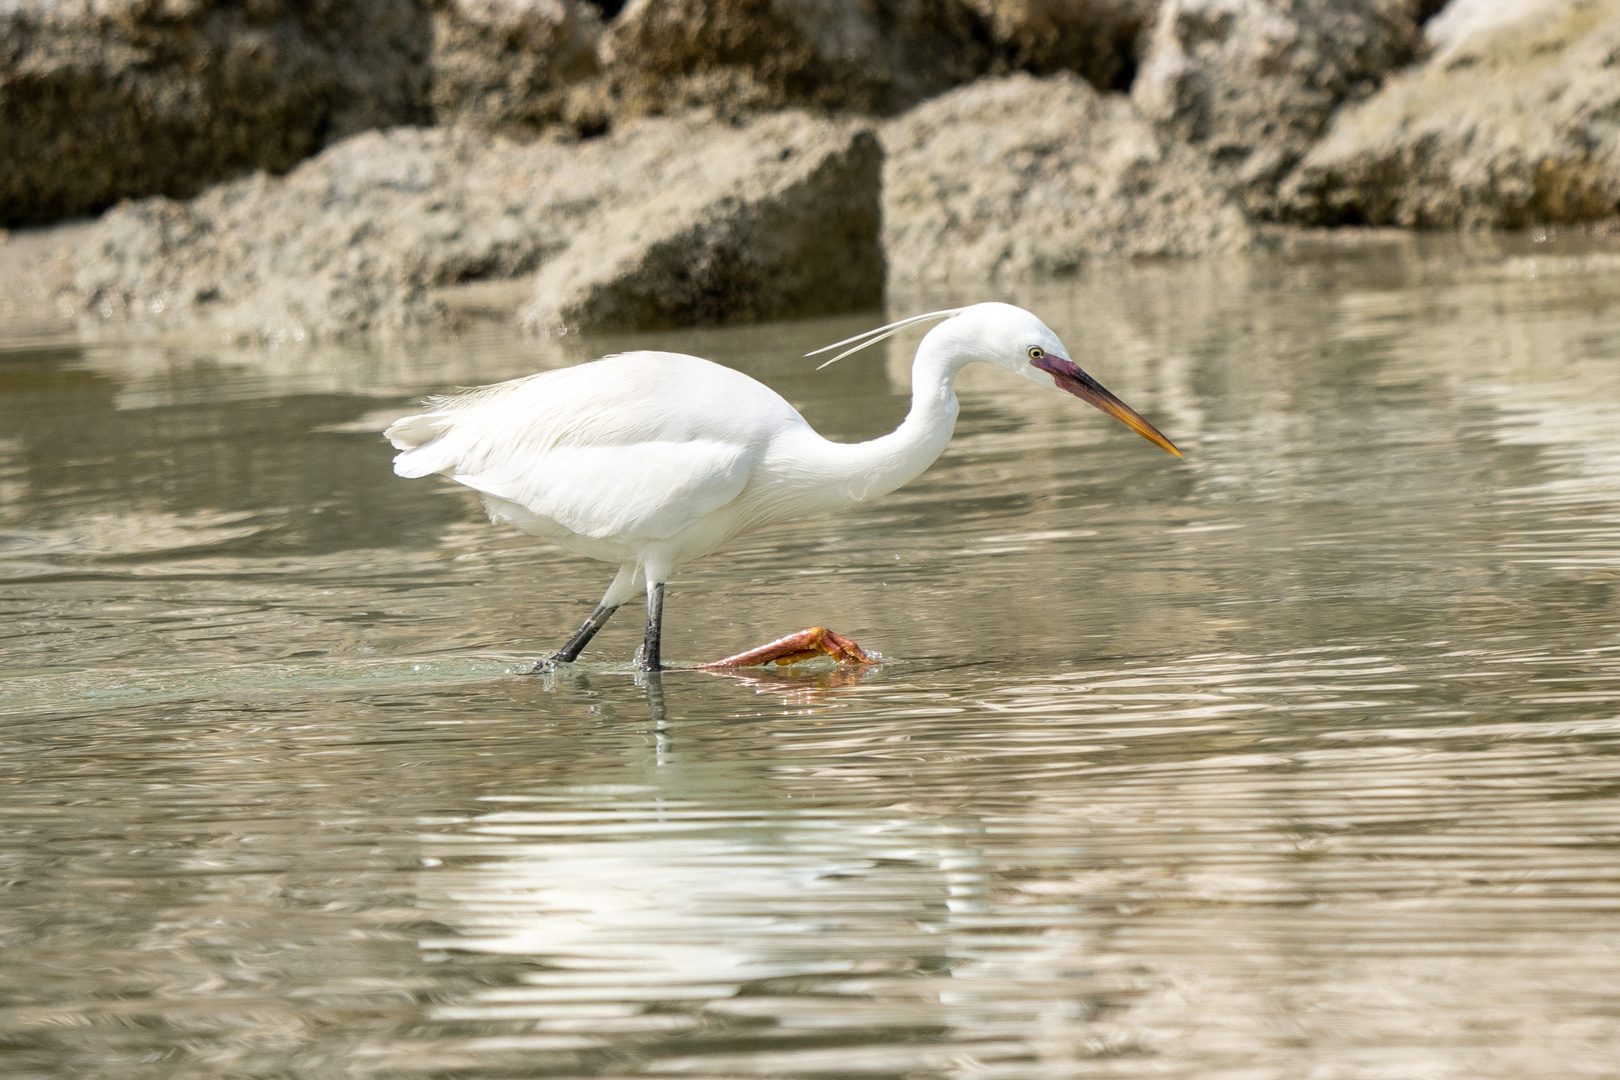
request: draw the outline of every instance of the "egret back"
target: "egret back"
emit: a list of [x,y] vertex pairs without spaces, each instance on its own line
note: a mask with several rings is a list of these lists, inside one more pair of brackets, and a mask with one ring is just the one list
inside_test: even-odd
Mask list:
[[538,521],[498,512],[521,527],[556,537],[548,521],[582,538],[633,545],[668,539],[734,500],[742,492],[773,437],[786,428],[807,427],[797,412],[770,389],[732,369],[680,354],[637,352],[432,400],[429,411],[402,419],[384,433],[401,452],[395,459],[395,473],[412,477],[440,473],[497,500],[520,507]]

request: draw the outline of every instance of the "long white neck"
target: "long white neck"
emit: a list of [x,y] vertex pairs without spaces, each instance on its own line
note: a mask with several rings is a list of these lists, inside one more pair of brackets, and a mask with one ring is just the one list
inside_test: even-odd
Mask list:
[[902,424],[893,432],[874,440],[853,444],[838,443],[818,438],[815,461],[810,466],[817,490],[825,495],[825,503],[844,505],[888,493],[920,475],[940,456],[952,437],[959,408],[953,385],[958,372],[972,357],[962,354],[943,335],[929,334],[919,346],[912,367],[911,406]]

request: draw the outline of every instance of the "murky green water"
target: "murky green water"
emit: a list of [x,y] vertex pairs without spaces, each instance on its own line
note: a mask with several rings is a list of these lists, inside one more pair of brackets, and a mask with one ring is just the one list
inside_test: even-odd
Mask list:
[[[872,324],[878,314],[773,327],[541,346],[481,333],[455,344],[341,352],[7,338],[0,348],[0,1072],[9,1077],[1054,1077],[1433,1078],[1613,1076],[1620,1048],[1620,256],[1555,244],[1506,244],[1118,269],[1011,295],[1043,314],[1090,369],[1188,450],[1179,463],[1079,403],[988,369],[969,373],[956,443],[924,478],[871,508],[758,536],[678,578],[668,599],[666,657],[706,660],[819,621],[894,659],[874,671],[638,677],[627,667],[641,620],[621,614],[577,668],[546,678],[513,674],[563,639],[601,593],[610,571],[485,524],[472,498],[446,482],[396,480],[377,430],[419,395],[652,341],[734,363],[777,387],[831,436],[877,435],[903,414],[910,343],[818,373],[797,355]],[[894,297],[893,316],[942,298]]]

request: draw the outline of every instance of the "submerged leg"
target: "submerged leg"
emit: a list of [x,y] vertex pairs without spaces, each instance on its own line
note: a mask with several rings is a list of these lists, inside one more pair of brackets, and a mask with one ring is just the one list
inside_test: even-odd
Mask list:
[[617,609],[619,605],[598,604],[589,617],[560,650],[538,666],[537,670],[551,664],[573,662],[584,648]]
[[862,664],[875,662],[856,643],[824,627],[812,627],[776,640],[760,647],[700,666],[706,668],[722,668],[745,667],[774,663],[781,665],[794,663],[820,655],[831,656],[841,664]]
[[647,586],[647,625],[645,638],[640,658],[640,667],[645,670],[656,671],[661,669],[661,628],[664,593],[664,586],[662,582],[655,583],[649,579]]

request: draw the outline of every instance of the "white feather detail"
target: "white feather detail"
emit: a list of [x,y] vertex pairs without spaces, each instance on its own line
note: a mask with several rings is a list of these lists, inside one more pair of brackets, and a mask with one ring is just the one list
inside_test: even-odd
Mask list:
[[921,322],[952,317],[962,312],[964,308],[956,308],[921,314],[868,330],[862,333],[805,354],[808,358],[858,341],[846,350],[819,365],[817,371],[827,367],[841,359],[897,334],[903,329]]

